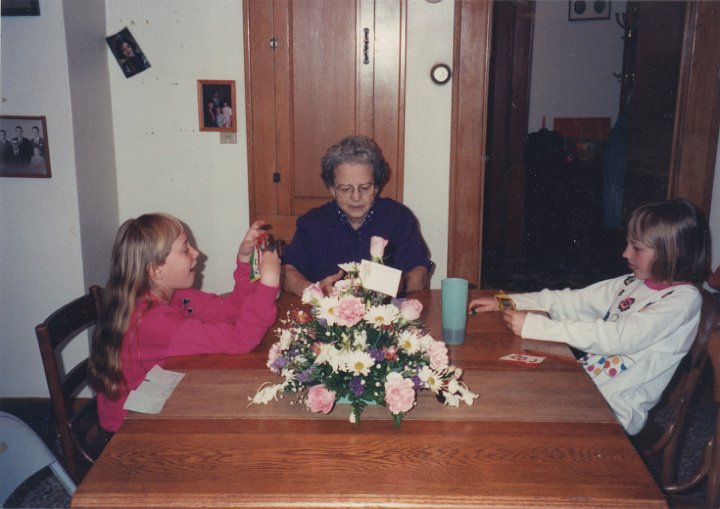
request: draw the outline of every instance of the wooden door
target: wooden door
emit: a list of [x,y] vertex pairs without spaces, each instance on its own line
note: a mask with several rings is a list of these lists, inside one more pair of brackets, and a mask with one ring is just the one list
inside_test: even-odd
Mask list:
[[348,134],[361,134],[373,137],[381,147],[391,168],[390,179],[382,195],[400,200],[402,187],[404,128],[404,61],[406,4],[403,0],[245,0],[246,95],[250,204],[251,219],[263,219],[272,224],[275,237],[291,240],[297,217],[331,198],[320,177],[320,160],[326,149]]
[[[480,268],[482,261],[482,226],[484,195],[486,105],[488,97],[487,76],[492,2],[488,0],[457,0],[456,7],[453,107],[451,182],[450,188],[451,200],[448,245],[448,274],[466,278],[475,284],[480,284]],[[720,16],[720,0],[697,2],[682,2],[686,8],[673,127],[673,134],[667,191],[667,197],[684,197],[693,201],[708,215],[710,211],[720,119],[720,37],[716,21]]]
[[624,217],[628,217],[631,212],[642,203],[664,200],[668,195],[668,189],[673,138],[685,19],[685,2],[647,1],[632,1],[627,4],[627,29],[625,38],[624,67],[623,71],[624,77],[621,110],[628,107],[628,151],[626,165],[624,199]]

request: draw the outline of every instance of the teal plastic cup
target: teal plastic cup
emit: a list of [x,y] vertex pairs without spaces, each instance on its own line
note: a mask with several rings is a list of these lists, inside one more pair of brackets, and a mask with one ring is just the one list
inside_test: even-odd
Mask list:
[[446,278],[441,281],[442,323],[442,330],[443,340],[446,344],[453,345],[458,345],[464,343],[467,315],[468,283],[467,279],[457,278]]

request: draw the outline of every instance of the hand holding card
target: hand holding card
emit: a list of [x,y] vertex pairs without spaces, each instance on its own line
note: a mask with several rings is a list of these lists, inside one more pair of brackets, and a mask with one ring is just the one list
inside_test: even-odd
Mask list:
[[497,300],[500,311],[508,309],[512,310],[516,310],[516,308],[513,299],[502,291],[495,295],[496,300]]

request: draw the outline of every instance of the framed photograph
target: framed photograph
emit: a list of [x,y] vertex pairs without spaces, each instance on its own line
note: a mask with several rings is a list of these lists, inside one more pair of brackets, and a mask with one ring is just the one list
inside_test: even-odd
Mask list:
[[611,2],[604,0],[569,0],[569,10],[568,19],[571,21],[594,20],[606,20],[610,19],[611,13]]
[[40,16],[39,4],[39,0],[0,0],[0,14],[3,16]]
[[106,37],[106,41],[110,49],[117,61],[126,78],[129,78],[147,69],[151,66],[145,55],[135,40],[135,39],[129,30],[126,26],[124,29],[111,36]]
[[51,173],[48,139],[45,116],[20,116],[0,115],[0,177],[51,178]]
[[235,104],[235,81],[209,80],[197,80],[198,97],[199,131],[237,132],[236,121],[236,116],[234,112]]

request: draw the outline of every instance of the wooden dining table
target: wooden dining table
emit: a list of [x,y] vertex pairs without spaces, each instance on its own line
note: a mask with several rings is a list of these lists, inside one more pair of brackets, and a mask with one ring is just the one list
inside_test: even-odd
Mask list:
[[[417,404],[397,427],[385,406],[368,406],[358,424],[349,423],[350,406],[337,404],[329,415],[310,413],[298,399],[289,395],[267,405],[248,402],[262,384],[282,381],[266,368],[268,349],[277,340],[274,326],[254,351],[243,355],[212,354],[170,358],[165,368],[186,374],[158,415],[131,413],[76,491],[71,506],[79,508],[112,507],[354,508],[595,507],[666,507],[664,498],[631,442],[589,377],[585,374],[564,344],[528,342],[514,335],[503,324],[500,313],[482,313],[468,318],[464,344],[448,347],[451,362],[464,370],[462,381],[479,396],[472,406],[450,407],[439,403],[427,390],[419,394]],[[422,318],[429,333],[438,339],[442,337],[440,291],[425,290],[411,294],[425,305]],[[526,351],[546,357],[536,368],[512,364],[499,358]],[[284,293],[278,302],[278,318],[284,318],[288,309],[300,305],[299,299]],[[471,298],[483,291],[471,290]]]

